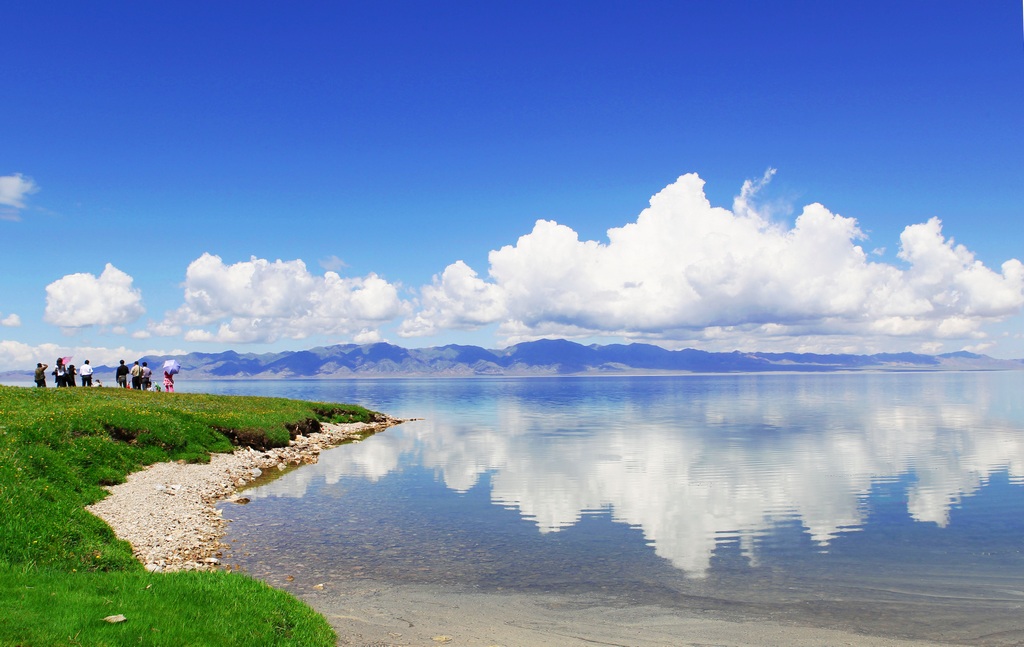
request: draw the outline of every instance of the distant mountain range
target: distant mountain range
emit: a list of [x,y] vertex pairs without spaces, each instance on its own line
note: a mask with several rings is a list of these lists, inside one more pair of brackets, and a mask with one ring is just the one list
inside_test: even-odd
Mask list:
[[[818,372],[884,370],[1024,370],[1024,360],[1002,360],[963,351],[933,356],[913,353],[887,353],[870,355],[744,352],[716,353],[690,349],[672,351],[648,344],[584,345],[564,340],[540,340],[515,345],[502,350],[490,350],[475,346],[453,345],[420,349],[408,349],[387,343],[337,345],[301,351],[257,354],[228,351],[217,353],[192,353],[174,358],[180,362],[183,376],[193,379],[247,379],[435,376],[440,377],[582,375],[759,372]],[[148,362],[158,376],[167,356],[138,358]],[[113,367],[100,367],[95,369],[100,378],[112,382]],[[31,375],[31,371],[18,371],[4,377]]]

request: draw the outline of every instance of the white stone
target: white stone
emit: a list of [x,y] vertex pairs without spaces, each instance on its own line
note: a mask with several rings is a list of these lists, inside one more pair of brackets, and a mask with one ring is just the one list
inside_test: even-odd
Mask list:
[[[151,572],[167,572],[179,570],[209,570],[219,565],[203,561],[223,546],[217,539],[222,536],[227,522],[221,510],[215,508],[215,502],[231,494],[235,487],[244,487],[252,477],[262,474],[261,466],[270,467],[293,460],[315,464],[321,445],[315,442],[305,442],[306,448],[277,453],[285,458],[268,463],[267,458],[247,447],[230,454],[213,454],[208,464],[194,464],[181,461],[157,464],[129,475],[125,484],[110,487],[108,497],[87,508],[109,524],[120,538],[129,542],[137,559]],[[357,426],[349,425],[325,425],[325,432],[314,437],[325,445],[333,446],[345,440]],[[160,492],[177,495],[164,497],[155,496]],[[399,421],[390,421],[383,428]]]

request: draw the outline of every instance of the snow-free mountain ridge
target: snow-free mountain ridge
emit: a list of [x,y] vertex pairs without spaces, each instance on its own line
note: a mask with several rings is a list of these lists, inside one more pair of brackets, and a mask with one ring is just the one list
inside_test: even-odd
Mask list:
[[[261,379],[294,378],[527,376],[767,372],[823,372],[877,370],[1024,370],[1024,359],[1003,360],[964,351],[938,355],[910,353],[884,353],[871,355],[749,352],[710,352],[692,349],[670,350],[647,344],[584,345],[566,340],[538,340],[495,350],[463,345],[408,349],[388,343],[335,345],[304,350],[273,353],[239,353],[232,350],[215,353],[191,353],[172,357],[180,361],[182,373],[190,379]],[[149,363],[158,379],[162,363],[172,356],[150,356],[138,358]],[[95,366],[96,375],[113,386],[113,366]],[[19,380],[31,376],[31,371],[11,371],[0,376]],[[126,363],[131,364],[136,358],[125,357]]]
[[[934,356],[914,353],[889,353],[873,355],[739,352],[717,353],[688,349],[674,351],[647,344],[584,345],[566,340],[540,340],[518,344],[501,350],[461,345],[408,349],[387,343],[335,345],[300,351],[244,355],[234,351],[215,353],[193,353],[176,357],[182,365],[182,372],[192,378],[321,378],[435,376],[443,377],[602,374],[761,372],[797,371],[896,370],[1024,369],[1024,360],[1000,360],[972,353],[960,352]],[[167,357],[150,356],[139,359],[159,368]]]

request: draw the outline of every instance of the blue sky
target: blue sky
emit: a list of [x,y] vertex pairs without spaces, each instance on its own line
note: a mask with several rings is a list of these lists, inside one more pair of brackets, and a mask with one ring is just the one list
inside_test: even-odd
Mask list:
[[6,9],[0,35],[5,91],[0,106],[0,369],[21,368],[65,353],[107,360],[149,352],[300,349],[323,344],[384,340],[411,347],[460,342],[495,347],[544,336],[603,343],[641,341],[677,348],[843,352],[979,350],[997,357],[1024,357],[1024,127],[1024,51],[1021,3],[1014,2],[586,2],[162,3],[26,3]]

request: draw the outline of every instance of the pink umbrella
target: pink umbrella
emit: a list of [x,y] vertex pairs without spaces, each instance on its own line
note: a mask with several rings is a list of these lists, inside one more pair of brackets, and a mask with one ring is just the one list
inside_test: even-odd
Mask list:
[[69,364],[73,356],[62,357],[62,362],[65,366]]

